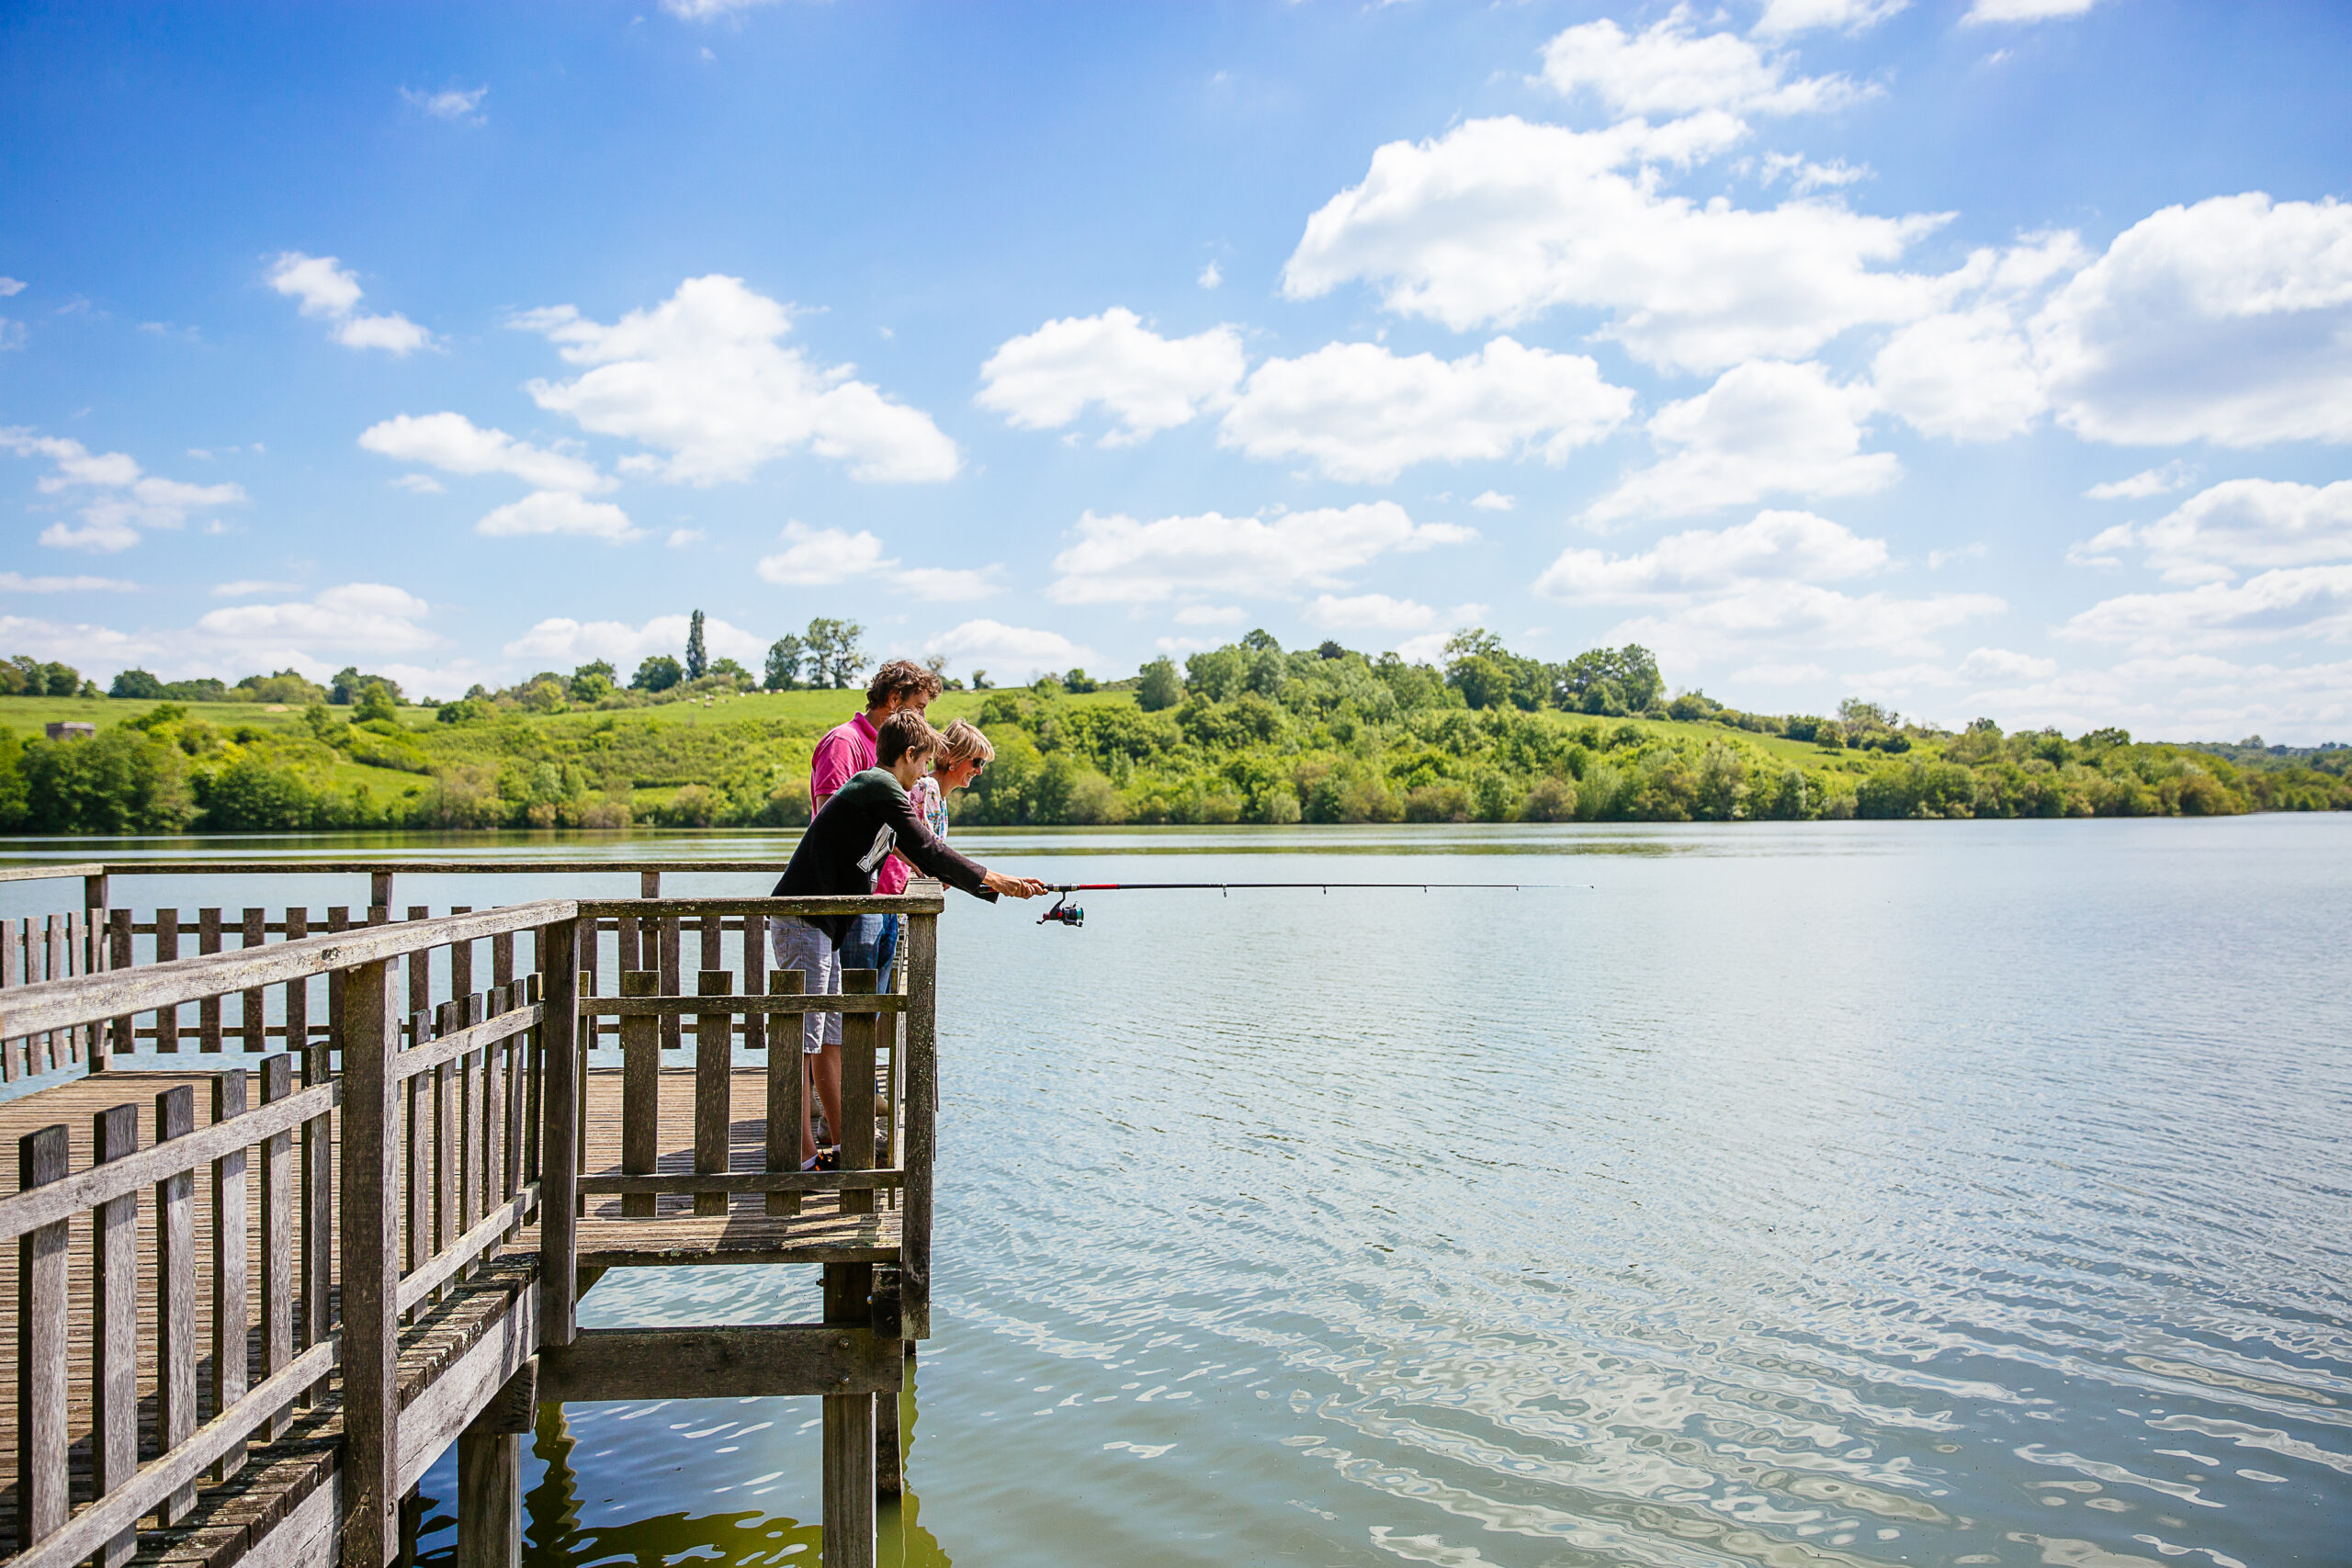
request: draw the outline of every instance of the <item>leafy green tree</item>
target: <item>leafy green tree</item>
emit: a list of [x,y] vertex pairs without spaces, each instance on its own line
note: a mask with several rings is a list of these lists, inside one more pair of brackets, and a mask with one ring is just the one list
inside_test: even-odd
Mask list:
[[1187,686],[1191,693],[1213,702],[1224,702],[1243,691],[1250,671],[1243,651],[1232,644],[1193,655],[1186,660]]
[[360,690],[354,717],[358,722],[397,722],[398,717],[396,692],[391,683],[381,680],[370,680]]
[[1082,668],[1073,667],[1060,680],[1065,690],[1073,694],[1091,694],[1099,689],[1099,682],[1088,675]]
[[707,673],[709,677],[715,677],[727,681],[738,691],[750,691],[756,683],[748,670],[730,658],[722,657],[711,662]]
[[568,697],[575,705],[586,706],[597,704],[610,696],[616,688],[616,671],[609,661],[599,660],[576,668],[567,685]]
[[1172,660],[1163,656],[1142,666],[1136,689],[1137,705],[1146,713],[1157,712],[1174,706],[1183,699],[1183,682]]
[[773,642],[766,655],[763,688],[769,691],[786,691],[796,689],[801,684],[801,669],[805,648],[803,640],[798,636],[787,635]]
[[1510,671],[1492,655],[1473,653],[1457,659],[1449,667],[1447,682],[1462,694],[1468,706],[1475,711],[1507,705],[1510,700],[1511,683]]
[[58,742],[38,739],[27,744],[18,763],[26,786],[26,825],[31,831],[73,834],[111,834],[179,831],[188,825],[195,808],[179,749],[148,733],[125,726],[105,730],[91,739]]
[[355,667],[346,666],[335,675],[329,690],[328,702],[337,705],[354,705],[359,702],[369,685],[381,685],[388,692],[390,701],[397,705],[402,700],[402,693],[399,683],[386,677],[363,673]]
[[804,634],[805,651],[810,664],[809,685],[843,689],[857,683],[873,661],[861,647],[865,628],[857,622],[824,617],[812,618]]
[[699,680],[707,672],[708,661],[705,636],[705,615],[697,608],[692,612],[689,633],[684,652],[684,673],[688,682]]
[[142,669],[131,669],[119,672],[111,683],[107,695],[116,698],[152,701],[163,698],[164,685],[157,676]]
[[680,684],[683,679],[684,671],[678,660],[667,655],[650,655],[641,661],[630,682],[631,688],[650,693],[667,691]]

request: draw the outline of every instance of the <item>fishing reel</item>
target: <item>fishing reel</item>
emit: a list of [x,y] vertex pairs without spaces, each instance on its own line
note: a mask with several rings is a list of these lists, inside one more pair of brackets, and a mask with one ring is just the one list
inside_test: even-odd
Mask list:
[[1081,907],[1068,902],[1068,894],[1057,897],[1055,904],[1040,917],[1037,923],[1058,922],[1073,928],[1081,928],[1084,923],[1084,912]]

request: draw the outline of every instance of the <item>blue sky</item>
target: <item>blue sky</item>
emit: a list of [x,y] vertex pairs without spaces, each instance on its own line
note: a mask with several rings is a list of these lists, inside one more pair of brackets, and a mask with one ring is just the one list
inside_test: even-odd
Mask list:
[[2314,742],[2352,733],[2352,243],[2345,8],[2086,0],[1742,0],[1720,8],[1574,5],[888,6],[681,2],[673,6],[11,7],[0,18],[0,650],[177,674],[381,668],[422,695],[675,648],[694,607],[744,663],[816,614],[860,619],[876,653],[936,653],[1003,681],[1075,663],[1114,674],[1249,630],[1423,655],[1470,622],[1545,658],[1634,638],[1657,649],[1671,682],[1763,711],[1818,710],[1858,694],[1930,719]]

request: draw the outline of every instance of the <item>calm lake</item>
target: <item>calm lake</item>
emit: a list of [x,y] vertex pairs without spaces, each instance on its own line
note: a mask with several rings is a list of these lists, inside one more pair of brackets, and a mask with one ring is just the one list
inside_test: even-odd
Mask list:
[[[953,900],[943,931],[939,1335],[922,1348],[905,1506],[888,1522],[885,1560],[918,1564],[2340,1564],[2352,1555],[2352,819],[963,833],[956,842],[990,864],[1061,880],[1468,880],[1564,885],[1520,891],[1136,893],[1090,896],[1083,931],[1035,925],[1039,908]],[[814,1562],[819,1472],[812,1403],[574,1405],[538,1431],[526,1530],[535,1564]],[[583,1320],[686,1322],[815,1314],[794,1277],[749,1269],[600,1283]],[[548,852],[753,858],[778,840],[718,835],[542,846]],[[287,903],[299,888],[121,884],[123,902]],[[489,841],[318,840],[306,853],[486,852]],[[254,842],[204,846],[19,844],[18,854],[254,852]],[[513,879],[496,896],[634,891],[620,880]],[[400,902],[491,901],[473,887],[404,878]],[[446,1461],[428,1553],[450,1554]],[[677,876],[670,892],[757,892],[743,881]],[[313,897],[362,903],[349,878]]]

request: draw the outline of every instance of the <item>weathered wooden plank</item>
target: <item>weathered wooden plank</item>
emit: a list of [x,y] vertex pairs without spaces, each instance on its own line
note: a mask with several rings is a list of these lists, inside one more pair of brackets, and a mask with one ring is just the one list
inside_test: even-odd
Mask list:
[[[938,913],[944,908],[944,895],[850,896],[836,897],[729,897],[664,899],[659,908],[667,918],[698,917],[706,913],[729,917],[759,916],[771,918],[791,916]],[[580,915],[592,919],[650,919],[643,903],[636,900],[587,900],[578,901]],[[722,870],[720,865],[698,862],[694,864],[697,872]],[[759,868],[774,874],[774,862]]]
[[[651,1015],[626,1016],[620,1022],[620,1044],[622,1055],[622,1169],[627,1174],[649,1174],[655,1171],[659,1147],[660,1044],[657,1023]],[[622,996],[650,996],[658,990],[662,979],[655,969],[628,969],[619,975]],[[621,1212],[630,1217],[651,1216],[657,1210],[650,1195],[625,1197]]]
[[[261,1140],[262,1292],[264,1377],[275,1376],[291,1363],[294,1353],[294,1164],[291,1132],[275,1133]],[[286,1052],[266,1057],[261,1066],[261,1100],[267,1106],[292,1096],[294,1057]],[[271,1439],[282,1435],[286,1425],[281,1417],[267,1428]]]
[[513,1009],[403,1051],[394,1067],[395,1077],[403,1079],[424,1073],[479,1050],[485,1045],[526,1032],[539,1021],[536,1008],[528,1005]]
[[[875,1568],[876,1502],[875,1393],[841,1392],[824,1395],[821,1415],[821,1561],[824,1568]],[[825,1269],[824,1314],[827,1327],[848,1335],[864,1329],[872,1273],[871,1265],[830,1266]],[[861,976],[868,991],[874,984],[873,971],[844,971],[843,988],[850,991]],[[845,1019],[843,1066],[846,1090],[850,1056]],[[866,1075],[868,1105],[872,1100],[870,1061]],[[843,1118],[854,1124],[849,1105],[844,1102]],[[850,1153],[843,1143],[844,1164]],[[903,1357],[898,1364],[903,1377]]]
[[577,1222],[576,1257],[581,1267],[726,1266],[758,1263],[861,1263],[898,1261],[899,1227],[895,1211],[871,1214],[815,1213],[784,1218],[741,1213],[726,1217],[682,1216],[647,1220],[584,1219]]
[[[727,1172],[729,1161],[733,1019],[729,1011],[718,1010],[697,1015],[695,1078],[694,1151],[695,1173],[705,1176]],[[707,997],[730,997],[734,983],[732,971],[710,966],[697,973],[697,994]],[[694,1212],[697,1214],[725,1214],[729,1205],[726,1193],[703,1191],[694,1195]],[[715,919],[706,923],[706,951],[716,946]]]
[[294,1125],[307,1117],[322,1114],[336,1103],[340,1089],[332,1083],[305,1090],[282,1104],[252,1113],[253,1121],[233,1127],[208,1128],[187,1145],[167,1149],[153,1147],[104,1167],[88,1169],[41,1191],[23,1191],[0,1200],[0,1241],[72,1215],[163,1179],[177,1169],[192,1169],[232,1147],[246,1147],[268,1133]]
[[344,1048],[340,1280],[342,1291],[342,1375],[345,1446],[340,1463],[346,1504],[343,1561],[349,1568],[381,1568],[398,1551],[399,1399],[397,1382],[396,1149],[390,1134],[395,1111],[390,1066],[398,1047],[399,1010],[390,964],[379,960],[361,965],[346,978],[339,1032]]
[[[0,919],[0,992],[25,984],[21,955],[25,923],[16,919]],[[14,1081],[33,1072],[29,1057],[30,1041],[12,1037],[0,1041],[0,1081]]]
[[900,1196],[904,1224],[902,1275],[902,1312],[907,1338],[919,1340],[930,1337],[930,1284],[938,1090],[936,1047],[937,919],[934,916],[915,915],[907,920],[908,1010],[904,1036],[907,1059],[903,1092],[903,1151],[897,1156],[909,1174]]
[[542,926],[537,942],[545,989],[540,1056],[542,1064],[541,1199],[541,1331],[547,1344],[569,1344],[576,1331],[575,1251],[578,1204],[573,1185],[580,1156],[578,1107],[580,1052],[578,1023],[580,923],[568,910],[565,917]]
[[521,1436],[469,1427],[458,1439],[457,1568],[519,1568],[522,1540]]
[[[0,868],[0,883],[41,880],[85,879],[105,875],[108,868],[103,863],[73,863],[44,865],[17,865]],[[773,870],[773,863],[764,863],[761,869]]]
[[[108,969],[128,970],[133,964],[132,911],[125,908],[108,911]],[[128,1012],[111,1021],[111,1054],[130,1055],[136,1051],[135,1018]]]
[[231,952],[179,960],[175,953],[127,972],[84,976],[0,992],[0,1037],[96,1021],[126,1009],[143,1012],[259,985],[277,984],[297,977],[325,974],[405,953],[422,942],[443,942],[461,936],[486,936],[571,918],[578,906],[571,900],[546,900],[434,920],[422,930],[405,925],[370,925],[266,946],[252,952]]
[[[778,1030],[767,1066],[763,1162],[767,1173],[800,1173],[803,1099],[807,1075],[803,1047],[804,1029],[797,1017]],[[805,982],[805,973],[797,969],[784,969],[770,976],[768,988],[773,996],[799,996]],[[797,1191],[772,1192],[763,1205],[770,1215],[797,1214],[802,1202]]]
[[11,1560],[10,1568],[73,1568],[124,1530],[133,1529],[157,1497],[175,1488],[188,1486],[206,1471],[219,1466],[269,1416],[334,1365],[334,1345],[314,1347],[277,1377],[256,1387],[234,1407],[215,1417],[140,1472],[136,1483],[92,1504],[31,1550]]
[[[741,994],[747,998],[759,998],[768,993],[767,976],[768,943],[765,919],[747,917],[743,921],[742,971]],[[742,1038],[746,1050],[758,1051],[766,1048],[768,1014],[749,1010],[743,1015]]]
[[[216,1156],[211,1165],[212,1265],[211,1297],[212,1407],[216,1413],[229,1411],[246,1392],[248,1373],[247,1328],[249,1320],[248,1258],[247,1152],[243,1144]],[[216,1126],[243,1115],[248,1108],[247,1075],[242,1067],[217,1074],[212,1080],[212,1120]],[[240,1439],[223,1449],[216,1479],[224,1480],[243,1463],[244,1447]]]
[[487,1216],[411,1274],[401,1280],[396,1297],[399,1309],[404,1314],[420,1304],[526,1217],[538,1199],[535,1186],[495,1207]]
[[[91,1328],[93,1422],[91,1442],[94,1496],[103,1496],[128,1485],[138,1469],[138,1200],[133,1192],[93,1210]],[[100,1164],[120,1159],[138,1149],[138,1106],[125,1103],[94,1114],[93,1159]],[[96,1556],[99,1568],[121,1568],[135,1551],[136,1531],[127,1531],[107,1541]]]
[[785,1325],[717,1327],[583,1329],[570,1346],[540,1352],[538,1396],[543,1401],[781,1397],[895,1392],[903,1387],[904,1356],[897,1342],[881,1340],[863,1326]]
[[[62,1221],[19,1236],[17,1319],[17,1542],[20,1551],[63,1526],[69,1506],[67,1447],[71,1439],[67,1420],[68,1293],[68,1226]],[[19,1189],[28,1189],[61,1180],[68,1169],[69,1135],[61,1123],[26,1134],[19,1141]]]
[[[155,1180],[158,1337],[158,1434],[166,1451],[185,1442],[196,1428],[197,1399],[194,1195],[193,1163],[167,1169]],[[193,1088],[183,1084],[155,1096],[155,1147],[165,1162],[183,1156],[173,1145],[194,1135]],[[166,1498],[160,1511],[164,1523],[175,1522],[193,1505],[192,1483]],[[118,1163],[128,1166],[137,1156]]]

